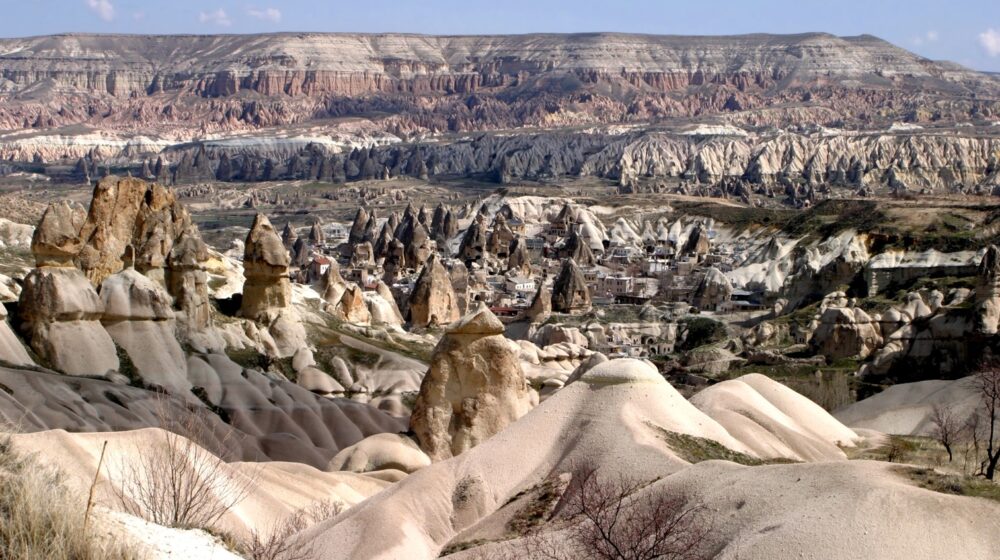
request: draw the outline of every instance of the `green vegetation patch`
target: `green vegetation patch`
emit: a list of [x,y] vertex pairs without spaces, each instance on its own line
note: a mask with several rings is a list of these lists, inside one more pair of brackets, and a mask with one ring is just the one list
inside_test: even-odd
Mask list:
[[782,464],[795,463],[796,461],[782,458],[764,459],[759,459],[743,453],[732,450],[713,440],[670,431],[654,425],[649,426],[657,431],[659,436],[667,443],[678,456],[692,464],[710,460],[724,460],[747,466],[758,466],[772,464]]
[[727,330],[724,324],[718,321],[705,317],[692,317],[683,319],[680,322],[681,328],[686,330],[687,335],[682,342],[678,345],[677,350],[682,351],[686,351],[708,345],[724,341],[728,338]]
[[929,468],[911,467],[906,466],[897,468],[898,472],[921,488],[941,493],[962,496],[984,498],[1000,502],[1000,485],[988,480],[976,477],[960,475],[944,474]]

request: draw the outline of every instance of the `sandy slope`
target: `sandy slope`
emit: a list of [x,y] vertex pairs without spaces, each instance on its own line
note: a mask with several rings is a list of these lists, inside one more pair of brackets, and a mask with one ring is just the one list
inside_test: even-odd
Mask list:
[[[727,432],[724,426],[682,398],[651,365],[633,359],[609,361],[592,369],[577,382],[571,383],[496,436],[462,455],[418,471],[395,486],[350,510],[346,515],[307,530],[299,536],[300,542],[313,545],[313,558],[354,558],[405,559],[431,558],[460,533],[483,522],[520,491],[531,488],[552,474],[569,470],[576,464],[588,462],[646,480],[677,473],[689,465],[669,448],[660,435],[665,430],[712,439],[732,449],[753,455],[755,446],[777,449],[784,443],[764,430],[755,433],[752,447]],[[775,409],[774,401],[794,414],[797,401],[760,383],[770,400],[759,398]],[[842,426],[840,433],[851,433]]]
[[[711,524],[706,550],[717,560],[758,560],[797,559],[834,560],[882,559],[935,560],[950,558],[968,560],[995,560],[1000,549],[1000,504],[989,500],[948,495],[914,487],[895,471],[900,466],[877,462],[845,461],[750,467],[719,461],[707,461],[691,466],[648,487],[642,492],[661,492],[684,495],[706,507],[704,520]],[[487,557],[524,557],[524,544],[519,540],[496,543],[447,557],[459,560]],[[557,532],[547,538],[562,538]]]
[[139,518],[120,512],[104,510],[98,512],[98,530],[115,542],[128,542],[130,546],[143,560],[166,560],[187,559],[210,560],[239,560],[243,558],[227,549],[220,539],[202,530],[190,529],[176,529],[147,522]]
[[748,374],[737,379],[725,381],[707,388],[692,397],[691,401],[694,405],[724,426],[729,433],[753,450],[756,455],[766,458],[782,457],[810,461],[846,459],[845,453],[836,445],[852,445],[859,436],[840,423],[814,402],[779,383],[759,374]]
[[[343,472],[323,472],[304,464],[279,462],[257,463],[225,463],[218,461],[219,468],[233,477],[252,477],[254,481],[247,497],[222,519],[220,528],[237,535],[244,534],[252,528],[267,529],[294,511],[320,500],[335,500],[346,505],[353,505],[373,495],[388,486],[389,482],[368,476]],[[97,503],[110,508],[118,507],[108,478],[118,481],[123,464],[154,447],[165,445],[162,429],[148,428],[127,432],[74,434],[59,430],[14,435],[15,446],[25,451],[37,453],[40,460],[54,464],[67,473],[69,483],[82,493],[86,492],[94,475],[103,441],[109,441],[104,465],[97,490]],[[198,447],[196,453],[206,453]]]
[[886,433],[906,435],[929,435],[932,426],[930,417],[934,404],[950,408],[959,420],[963,420],[972,414],[979,402],[978,398],[967,377],[959,380],[933,380],[895,385],[871,397],[845,407],[835,412],[834,416],[845,424],[854,427],[871,429]]

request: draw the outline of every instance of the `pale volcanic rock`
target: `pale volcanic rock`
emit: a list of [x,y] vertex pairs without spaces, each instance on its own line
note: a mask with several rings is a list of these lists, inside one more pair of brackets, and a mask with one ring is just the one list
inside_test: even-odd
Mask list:
[[532,258],[529,252],[526,241],[523,237],[518,236],[511,242],[508,253],[507,270],[530,275],[531,269]]
[[594,266],[596,259],[590,245],[582,236],[576,227],[574,228],[569,235],[559,253],[560,257],[566,259],[571,259],[577,264],[581,266]]
[[242,316],[255,320],[260,320],[268,315],[270,311],[282,309],[291,304],[291,289],[288,275],[289,257],[280,238],[268,219],[262,214],[257,214],[246,240],[243,265],[246,278],[240,312]]
[[478,309],[449,326],[434,352],[429,369],[422,383],[410,421],[410,428],[416,433],[422,449],[435,461],[444,460],[474,447],[526,413],[532,406],[531,395],[516,353],[503,335],[504,326],[482,303]]
[[162,267],[175,239],[190,223],[190,218],[176,202],[173,192],[157,184],[151,184],[139,179],[110,176],[101,180],[95,187],[89,211],[79,233],[83,245],[77,257],[77,263],[94,285],[99,285],[104,278],[122,269],[125,264],[122,259],[129,245],[133,247],[137,266],[142,265],[147,269]]
[[176,328],[170,295],[154,281],[134,269],[128,268],[108,277],[100,285],[100,296],[104,304],[104,313],[101,320],[104,327],[118,346],[123,349],[135,367],[139,376],[147,386],[156,386],[180,393],[192,387],[187,378],[186,356],[177,339]]
[[392,327],[399,327],[403,325],[403,320],[394,301],[391,293],[386,285],[386,291],[368,292],[363,292],[364,301],[370,315],[370,321],[372,325],[382,325]]
[[695,289],[693,296],[692,303],[694,306],[704,310],[714,310],[721,304],[730,300],[733,292],[732,286],[729,280],[721,271],[714,267],[709,267]]
[[711,245],[707,229],[705,228],[704,224],[699,223],[689,236],[682,250],[682,254],[707,255],[710,251]]
[[339,301],[334,308],[334,313],[347,322],[364,324],[371,322],[371,315],[366,304],[360,287],[354,284],[349,284],[343,293]]
[[6,308],[0,304],[0,359],[9,364],[27,366],[35,365],[26,350],[24,346],[15,334],[8,321]]
[[68,267],[45,267],[36,268],[25,278],[19,306],[22,330],[29,340],[31,348],[54,369],[70,375],[91,376],[103,376],[110,370],[119,370],[119,361],[114,341],[100,323],[105,311],[103,301],[88,280],[79,269]]
[[551,290],[542,278],[539,284],[530,306],[523,314],[523,318],[534,324],[542,323],[550,317],[552,312],[552,295]]
[[860,308],[838,307],[829,307],[822,313],[818,327],[814,330],[810,343],[814,350],[832,360],[843,358],[865,358],[881,347],[883,339],[879,329],[879,324]]
[[736,379],[723,381],[699,392],[690,399],[691,403],[725,427],[730,434],[753,449],[757,456],[765,458],[791,458],[804,461],[819,461],[842,460],[846,457],[840,446],[852,446],[859,437],[815,403],[781,384],[759,374],[748,374]]
[[995,334],[1000,324],[1000,249],[995,245],[989,245],[980,263],[978,281],[975,289],[976,313],[973,328],[975,332],[986,334]]
[[442,325],[457,320],[460,316],[455,293],[452,287],[451,277],[434,253],[424,265],[414,287],[407,304],[408,319],[414,326]]
[[186,320],[186,327],[192,331],[204,331],[212,326],[211,304],[208,291],[208,276],[206,263],[209,259],[208,249],[196,227],[192,226],[183,231],[171,250],[168,261],[167,282],[167,289],[173,297],[176,305],[183,313]]
[[321,280],[321,294],[324,300],[329,303],[334,305],[338,303],[347,287],[347,283],[340,274],[339,266],[336,261],[332,261]]
[[366,227],[369,221],[369,213],[361,206],[357,211],[349,233],[348,242],[348,246],[353,246],[359,243],[370,240],[371,239],[366,239]]
[[73,266],[73,260],[78,253],[82,245],[79,235],[80,230],[86,217],[84,210],[78,207],[72,207],[65,202],[51,204],[45,211],[32,237],[31,250],[35,258],[37,266]]
[[583,274],[573,259],[564,259],[560,273],[555,280],[551,292],[551,307],[553,311],[561,313],[582,313],[590,310],[591,304],[590,291]]
[[331,471],[346,471],[360,473],[391,469],[407,473],[412,473],[431,464],[430,458],[424,453],[413,439],[400,434],[381,433],[370,436],[351,446],[344,448],[334,456],[326,470]]

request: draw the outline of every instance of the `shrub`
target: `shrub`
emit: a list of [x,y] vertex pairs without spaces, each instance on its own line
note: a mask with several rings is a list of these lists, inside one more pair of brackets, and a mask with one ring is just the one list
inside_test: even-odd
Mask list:
[[287,517],[274,525],[267,531],[253,530],[247,541],[243,543],[244,556],[251,560],[299,560],[308,557],[309,550],[303,546],[295,546],[290,541],[290,537],[310,526],[334,517],[343,511],[343,507],[339,502],[331,500],[321,500],[307,507],[297,510]]
[[[207,441],[209,428],[205,414],[190,413],[179,421],[166,417],[166,409],[162,408],[161,423],[165,430],[156,432],[155,437],[162,440],[152,445],[137,445],[128,461],[123,461],[117,473],[109,471],[108,478],[113,492],[123,510],[133,515],[164,526],[186,528],[213,529],[218,520],[246,497],[256,481],[254,475],[230,471],[221,459],[201,447],[198,442]],[[223,450],[237,445],[231,432],[224,435],[217,448]]]

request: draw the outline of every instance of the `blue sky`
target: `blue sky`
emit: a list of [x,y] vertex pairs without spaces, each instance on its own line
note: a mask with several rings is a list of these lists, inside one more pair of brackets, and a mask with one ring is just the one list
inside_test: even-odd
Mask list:
[[672,34],[726,34],[760,32],[786,33],[824,31],[840,35],[873,34],[930,58],[952,60],[980,70],[1000,71],[1000,0],[824,0],[630,0],[491,0],[253,0],[0,0],[0,36],[9,37],[67,32],[188,33],[245,33],[274,31],[407,32],[451,34],[608,31]]

